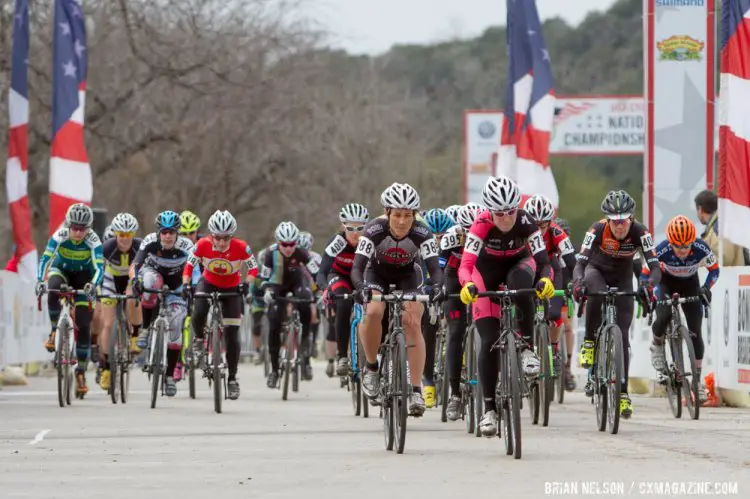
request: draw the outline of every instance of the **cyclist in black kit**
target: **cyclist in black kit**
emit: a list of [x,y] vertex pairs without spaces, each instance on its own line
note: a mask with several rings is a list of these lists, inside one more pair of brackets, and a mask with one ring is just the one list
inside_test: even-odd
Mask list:
[[[414,263],[421,256],[430,274],[436,282],[442,282],[442,270],[439,265],[437,243],[426,225],[415,219],[421,203],[415,188],[407,184],[394,183],[381,194],[381,203],[385,209],[386,216],[369,222],[366,226],[357,248],[351,276],[358,300],[367,303],[372,295],[388,293],[391,283],[404,292],[416,292],[421,282],[421,277]],[[404,306],[403,324],[406,335],[407,353],[413,390],[409,397],[409,413],[414,416],[421,416],[425,410],[425,402],[422,395],[421,385],[425,359],[425,343],[420,329],[423,307],[421,303],[409,302]],[[359,331],[367,361],[362,383],[364,393],[370,400],[377,396],[379,388],[377,355],[382,333],[381,323],[386,303],[371,302],[367,304],[365,318]],[[431,294],[432,302],[442,298],[442,286],[435,286]]]

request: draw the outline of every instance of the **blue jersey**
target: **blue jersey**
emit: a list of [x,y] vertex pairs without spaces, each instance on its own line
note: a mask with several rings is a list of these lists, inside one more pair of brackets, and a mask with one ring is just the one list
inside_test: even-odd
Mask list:
[[38,270],[38,280],[42,281],[49,265],[53,272],[90,272],[93,276],[91,280],[95,285],[99,285],[103,279],[104,273],[103,247],[97,234],[90,230],[80,242],[71,241],[68,228],[61,228],[51,237],[41,258]]
[[676,256],[672,247],[667,240],[663,241],[657,245],[656,249],[657,257],[663,272],[673,277],[680,278],[687,278],[696,275],[700,267],[707,267],[708,273],[704,286],[708,288],[712,287],[715,283],[719,276],[719,266],[715,256],[703,239],[698,238],[693,243],[690,252],[687,257],[683,260]]

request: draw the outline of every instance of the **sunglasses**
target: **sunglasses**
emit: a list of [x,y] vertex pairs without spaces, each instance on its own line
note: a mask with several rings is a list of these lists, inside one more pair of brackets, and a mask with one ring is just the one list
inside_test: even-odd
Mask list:
[[115,234],[117,237],[130,238],[134,237],[135,233],[136,232],[130,232],[116,231]]
[[549,228],[550,224],[550,222],[540,222],[542,223],[537,223],[538,227],[542,230],[545,230]]
[[231,240],[233,236],[229,235],[212,235],[213,240],[223,242],[229,241]]
[[616,226],[626,225],[630,220],[628,219],[619,219],[617,220],[613,219],[609,219],[609,222]]
[[298,244],[295,242],[279,242],[279,245],[284,248],[293,248]]
[[72,231],[77,232],[84,232],[88,230],[88,228],[87,227],[83,225],[80,225],[72,224],[69,229]]
[[345,225],[345,227],[346,231],[351,232],[361,232],[363,231],[365,227],[364,225],[356,226],[351,226]]
[[516,214],[517,210],[517,209],[513,208],[515,209],[511,209],[503,211],[494,211],[492,212],[493,216],[496,216],[500,218],[503,218],[507,216],[512,216]]
[[176,231],[171,229],[164,229],[160,231],[160,234],[165,235],[172,235],[176,234]]
[[691,248],[692,246],[692,244],[680,245],[671,244],[671,245],[674,249],[683,250],[687,250]]
[[188,232],[182,233],[186,236],[192,236],[196,234],[198,232],[196,231],[190,231],[192,232]]

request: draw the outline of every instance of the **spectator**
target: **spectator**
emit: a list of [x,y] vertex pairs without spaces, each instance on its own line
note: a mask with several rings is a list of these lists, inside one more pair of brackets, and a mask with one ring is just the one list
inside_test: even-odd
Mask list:
[[[719,257],[718,208],[718,200],[717,195],[713,192],[708,190],[704,190],[695,197],[695,201],[697,216],[701,223],[705,225],[705,230],[700,236],[709,246],[713,253]],[[741,266],[745,265],[745,249],[723,238],[723,266]]]

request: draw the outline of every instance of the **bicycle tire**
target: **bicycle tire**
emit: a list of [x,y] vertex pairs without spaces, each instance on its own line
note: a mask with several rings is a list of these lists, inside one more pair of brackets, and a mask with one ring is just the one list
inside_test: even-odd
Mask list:
[[554,396],[553,361],[551,344],[549,334],[549,329],[545,323],[540,328],[540,334],[541,344],[539,344],[539,349],[541,353],[541,378],[539,383],[541,418],[542,426],[546,428],[549,424],[550,410],[550,406]]
[[360,398],[362,402],[362,417],[369,418],[369,401],[362,390],[362,374],[366,364],[366,360],[363,347],[361,341],[357,335],[356,342],[357,340],[357,354],[359,358],[358,363],[358,385],[360,393]]
[[521,421],[520,411],[521,407],[520,364],[519,353],[516,346],[515,339],[512,335],[508,342],[509,347],[508,351],[509,355],[509,378],[510,396],[508,400],[511,406],[510,411],[511,423],[513,442],[513,454],[515,459],[520,459],[522,456],[522,444]]
[[[221,331],[218,327],[212,331],[212,377],[214,401],[214,408],[216,413],[219,414],[222,412],[222,387],[223,385],[220,367],[221,355]],[[218,326],[218,322],[214,322],[214,326]]]
[[292,376],[292,392],[297,393],[299,390],[300,372],[304,362],[301,357],[300,343],[299,339],[302,333],[301,329],[295,328],[294,343],[294,353],[292,363],[292,368],[291,372]]
[[[384,429],[385,445],[387,451],[392,451],[394,446],[395,437],[394,424],[394,415],[392,395],[393,388],[391,384],[392,379],[389,373],[392,371],[391,362],[391,356],[388,354],[382,356],[383,360],[378,377],[381,381],[381,412],[383,420]],[[390,348],[389,344],[386,348]]]
[[152,334],[153,342],[153,353],[151,367],[151,380],[152,384],[151,391],[151,401],[150,408],[155,409],[157,397],[161,384],[160,384],[163,369],[162,362],[163,337],[164,333],[163,328],[163,323],[159,322],[158,321],[156,329]]
[[609,381],[608,396],[608,429],[611,434],[617,434],[619,429],[620,417],[620,399],[622,391],[622,379],[624,368],[622,334],[618,325],[614,324],[609,326],[608,345],[608,359],[609,363],[608,376]]
[[444,336],[442,333],[442,328],[440,325],[436,333],[435,350],[433,376],[435,392],[435,406],[444,406],[443,393],[443,385],[446,385],[444,374],[445,369],[442,355]]
[[263,324],[261,330],[261,345],[263,357],[264,369],[264,377],[268,377],[271,371],[272,366],[271,363],[270,354],[268,346],[268,337],[269,333],[268,329],[267,324]]
[[472,325],[473,346],[473,352],[471,352],[473,363],[471,379],[471,388],[474,400],[474,424],[475,428],[474,433],[477,438],[481,437],[481,433],[479,424],[484,412],[484,400],[478,372],[478,362],[480,347],[480,340],[477,329]]
[[113,326],[114,334],[110,334],[110,338],[111,346],[109,350],[110,378],[110,383],[108,389],[108,393],[113,404],[117,404],[119,397],[119,364],[118,366],[120,350],[119,325],[117,320]]
[[189,397],[192,399],[196,399],[196,375],[197,363],[194,354],[191,320],[191,316],[189,314],[185,319],[185,323],[183,330],[185,348],[184,355],[184,367],[188,379]]
[[359,367],[357,358],[356,345],[351,343],[348,354],[351,368],[351,371],[347,377],[348,384],[348,388],[351,394],[352,405],[354,416],[360,416],[362,408],[361,391],[361,382],[357,370]]
[[682,338],[673,338],[670,330],[668,330],[664,343],[665,347],[665,357],[668,361],[666,375],[667,377],[665,389],[670,409],[675,419],[681,418],[682,412],[682,389],[680,377],[683,371],[682,352]]
[[510,386],[509,382],[510,376],[510,364],[508,358],[509,354],[508,351],[509,347],[505,346],[500,352],[499,367],[499,383],[496,389],[496,405],[498,413],[499,437],[502,433],[506,455],[513,455],[514,451],[514,442],[511,425],[511,407],[508,401],[510,392]]
[[128,402],[130,374],[131,358],[129,339],[130,337],[130,332],[127,321],[121,316],[120,325],[120,344],[125,346],[124,349],[121,348],[118,362],[120,362],[118,367],[119,373],[119,380],[115,380],[115,382],[119,382],[120,401],[124,404]]
[[684,326],[680,326],[681,333],[687,349],[690,366],[690,373],[689,380],[683,373],[683,395],[686,400],[686,405],[691,419],[698,420],[700,416],[700,411],[701,403],[699,394],[701,381],[699,376],[697,376],[697,362],[691,333]]
[[404,451],[407,427],[408,409],[408,400],[411,389],[410,381],[407,377],[407,358],[405,340],[405,333],[403,332],[397,335],[395,348],[390,349],[394,359],[393,364],[395,368],[393,377],[395,386],[397,393],[395,397],[395,428],[397,440],[396,445],[397,453],[401,455]]
[[596,338],[595,345],[595,358],[594,365],[590,369],[589,376],[593,377],[594,389],[593,402],[595,406],[595,410],[597,418],[597,427],[600,432],[604,432],[607,427],[607,408],[608,392],[609,386],[603,371],[607,369],[606,343],[604,330],[600,330]]
[[558,404],[563,404],[565,392],[565,378],[566,374],[565,367],[567,360],[567,351],[566,338],[564,328],[561,328],[559,343],[560,347],[559,351],[561,368],[562,366],[561,372],[558,372],[554,382],[556,399]]
[[[537,378],[527,381],[529,389],[529,408],[532,425],[537,425],[539,421],[542,402],[541,384],[542,380],[541,376],[537,376]],[[534,326],[534,343],[536,346],[536,352],[540,359],[540,363],[543,363],[544,356],[541,350],[541,329],[538,324]]]
[[440,389],[441,413],[441,422],[447,422],[447,407],[449,400],[449,387],[450,383],[445,375],[446,368],[443,368],[444,373],[441,374]]
[[67,337],[67,325],[61,324],[62,327],[58,327],[56,338],[59,338],[58,345],[55,351],[55,362],[57,373],[58,401],[61,408],[66,407],[66,399],[69,368],[69,343]]
[[283,372],[282,393],[282,400],[287,400],[288,396],[291,366],[292,348],[293,343],[292,336],[296,333],[293,331],[289,331],[286,336],[286,342],[283,362],[282,365]]
[[465,364],[465,379],[462,379],[463,383],[462,389],[463,409],[467,433],[472,434],[475,432],[476,421],[475,408],[475,391],[472,383],[474,370],[475,366],[474,361],[474,331],[472,327],[468,329],[463,356],[466,360]]

